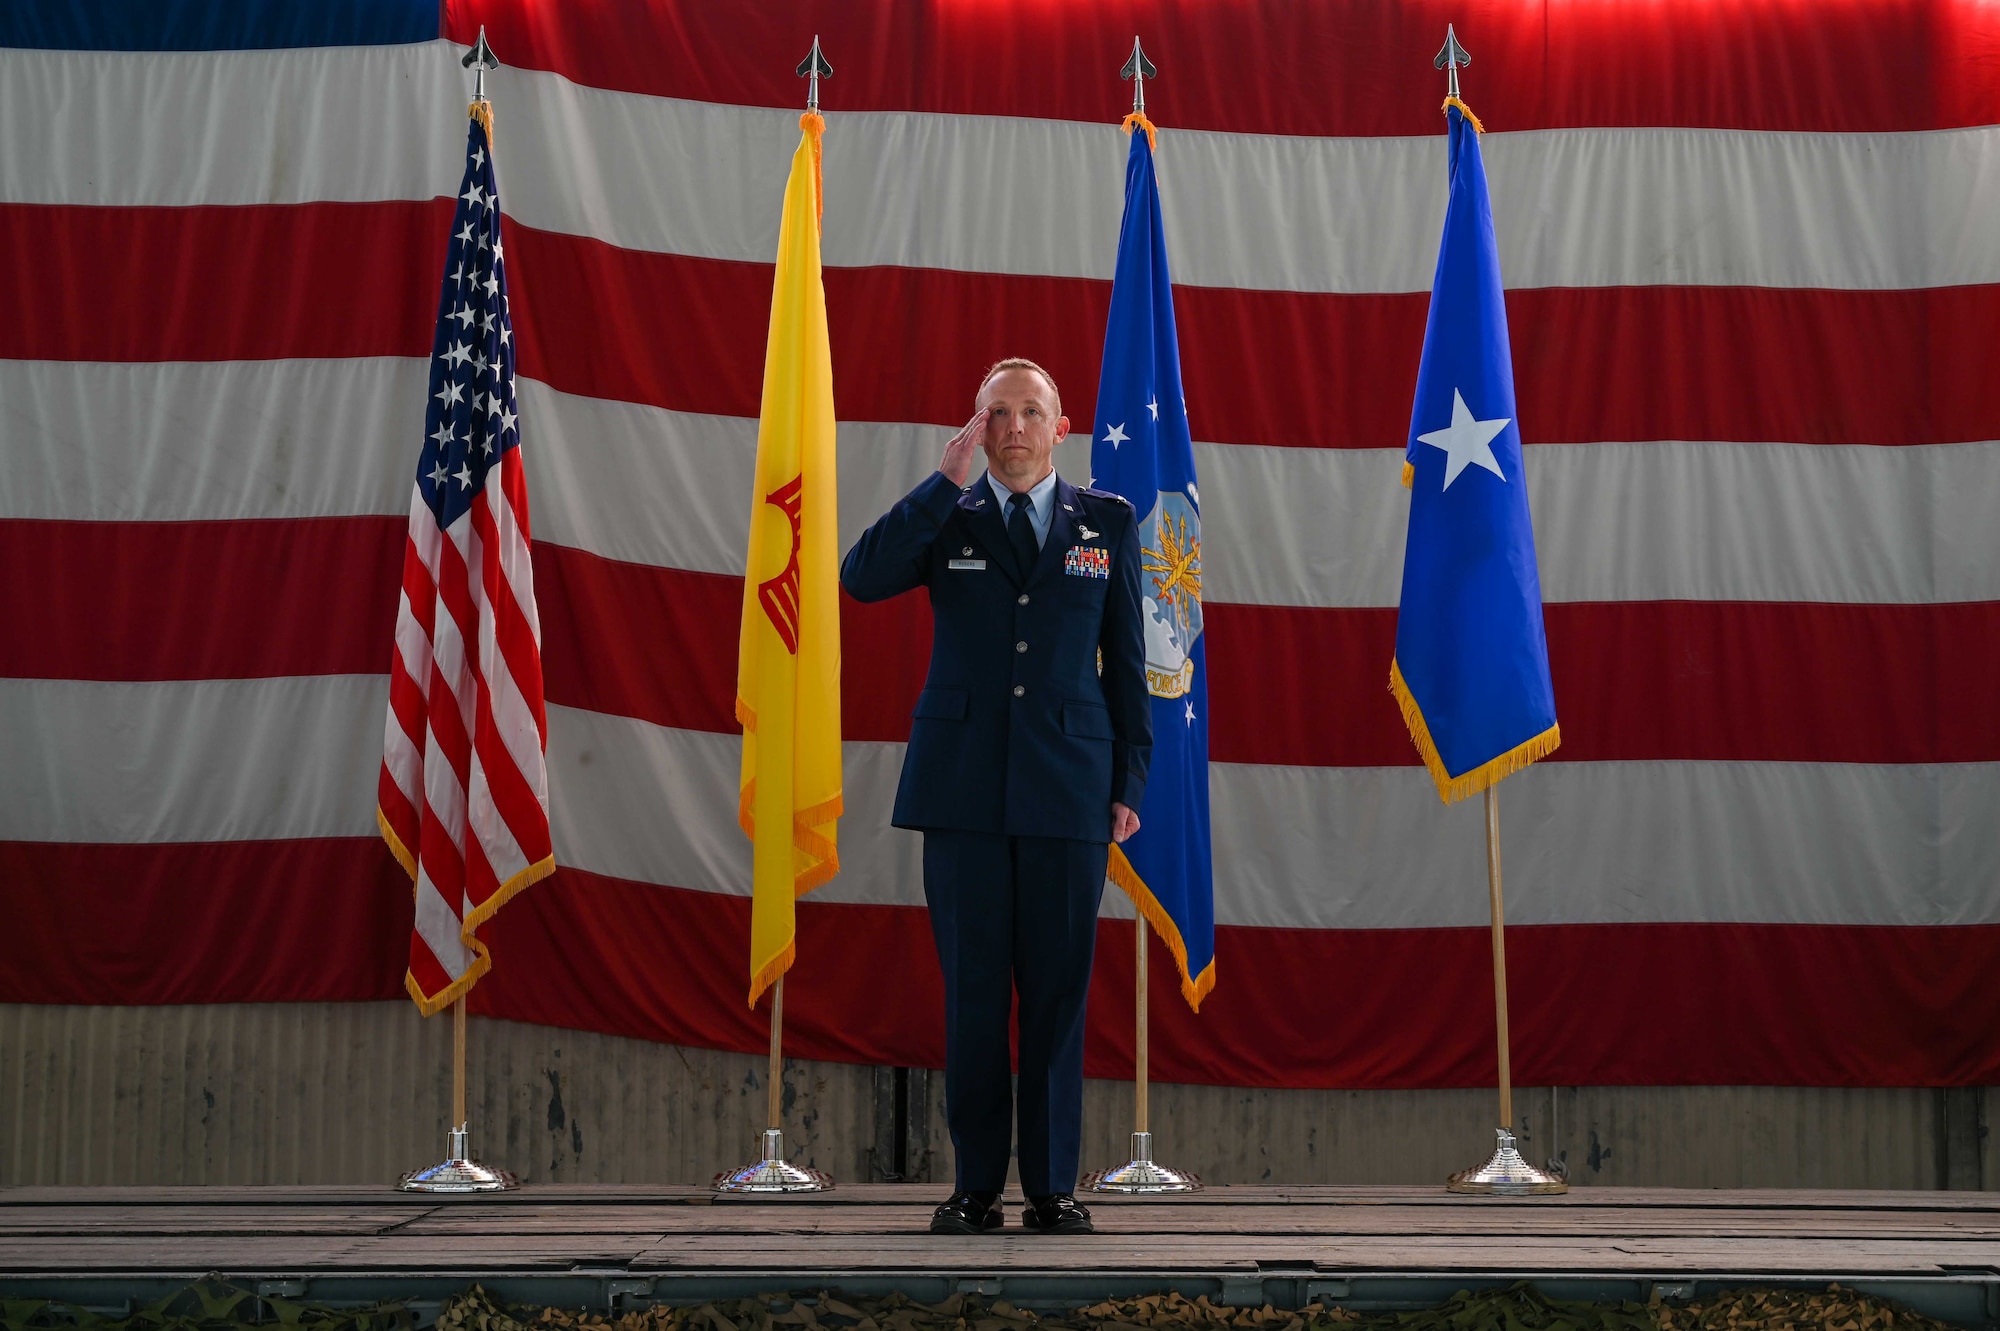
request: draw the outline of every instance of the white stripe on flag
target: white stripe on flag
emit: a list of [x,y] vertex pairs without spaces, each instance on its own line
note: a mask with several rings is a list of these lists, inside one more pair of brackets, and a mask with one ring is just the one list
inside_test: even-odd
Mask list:
[[[1501,788],[1511,923],[1751,922],[1814,925],[1955,925],[2000,923],[2000,882],[1984,870],[2000,860],[2000,763],[1913,765],[1677,762],[1542,763]],[[115,842],[242,840],[374,835],[375,726],[386,701],[383,677],[325,676],[142,684],[0,680],[0,746],[45,756],[42,766],[0,765],[0,840]],[[1478,807],[1442,809],[1422,768],[1306,768],[1213,764],[1217,918],[1222,924],[1300,928],[1475,928],[1485,923],[1482,835]],[[552,811],[559,863],[620,878],[737,895],[747,890],[749,850],[733,819],[740,740],[551,705],[550,779],[562,792]],[[887,826],[903,745],[849,742],[845,747],[844,873],[814,900],[921,905],[920,836]]]
[[[1485,135],[1502,268],[1510,287],[1672,284],[1839,288],[1910,288],[2000,281],[2000,230],[1979,222],[2000,212],[2000,126],[1916,133],[1817,134],[1678,128],[1589,128]],[[456,46],[435,42],[410,46],[198,53],[121,53],[0,50],[0,200],[33,203],[178,206],[447,197],[458,190],[464,90]],[[842,112],[826,136],[826,263],[1110,278],[1121,212],[1124,139],[1116,125],[987,116]],[[775,252],[784,172],[797,136],[797,112],[669,99],[582,87],[557,75],[507,67],[492,77],[505,128],[507,214],[528,225],[636,249],[767,264]],[[1358,292],[1429,290],[1444,195],[1443,123],[1433,136],[1357,139],[1162,130],[1159,176],[1177,283],[1196,286]],[[1017,189],[993,165],[1033,163],[1036,189]]]
[[[2000,598],[2000,442],[1889,447],[1667,441],[1533,446],[1526,455],[1547,600],[1556,601],[1724,600],[1903,604]],[[9,437],[32,441],[0,475],[0,518],[157,521],[411,512],[406,409],[421,416],[423,360],[357,360],[119,366],[0,361],[0,397],[40,424]],[[576,396],[521,379],[525,459],[539,539],[627,562],[741,576],[757,422]],[[1251,604],[1388,606],[1396,604],[1408,500],[1397,483],[1401,450],[1300,449],[1198,443],[1210,599]],[[841,423],[842,548],[933,468],[947,431],[930,425]],[[163,415],[198,406],[221,423],[205,437],[202,465],[190,465],[177,437],[134,425],[154,407]],[[306,434],[284,448],[257,422],[275,401],[289,402]],[[1058,470],[1078,482],[1088,475],[1088,440],[1079,434],[1058,451]]]

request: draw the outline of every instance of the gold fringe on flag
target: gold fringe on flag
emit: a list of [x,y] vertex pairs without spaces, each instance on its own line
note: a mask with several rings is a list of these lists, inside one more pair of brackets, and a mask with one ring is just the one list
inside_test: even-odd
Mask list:
[[1481,791],[1554,751],[1562,741],[1558,724],[1465,773],[1453,777],[1445,768],[1418,704],[1400,672],[1399,664],[1392,658],[1389,687],[1398,704],[1407,727],[1444,802],[1449,805]]
[[1181,991],[1190,1008],[1198,1012],[1200,1003],[1214,987],[1216,978],[1214,958],[1199,976],[1190,976],[1185,943],[1174,921],[1143,881],[1118,845],[1110,846],[1107,876],[1130,897],[1143,920],[1150,923],[1166,944],[1177,962]]
[[[501,884],[494,894],[461,919],[460,942],[473,956],[467,970],[436,995],[426,995],[412,974],[406,970],[405,980],[406,990],[424,1017],[435,1015],[451,1006],[491,969],[490,949],[476,935],[477,929],[493,916],[515,895],[552,874],[556,867],[555,856],[551,855],[520,871]],[[377,806],[378,827],[391,853],[412,881],[414,898],[418,873],[417,858],[394,832],[385,813]]]
[[1471,109],[1461,100],[1454,96],[1448,96],[1441,106],[1441,112],[1452,107],[1457,107],[1479,134],[1485,133],[1482,122]]

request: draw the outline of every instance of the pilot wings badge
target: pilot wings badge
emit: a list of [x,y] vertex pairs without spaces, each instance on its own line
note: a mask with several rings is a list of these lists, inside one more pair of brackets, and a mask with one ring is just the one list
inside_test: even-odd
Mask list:
[[1161,491],[1149,521],[1151,542],[1141,542],[1142,593],[1146,600],[1146,673],[1150,694],[1162,698],[1178,698],[1190,691],[1194,677],[1193,648],[1202,631],[1200,522],[1198,509],[1186,494],[1179,491]]

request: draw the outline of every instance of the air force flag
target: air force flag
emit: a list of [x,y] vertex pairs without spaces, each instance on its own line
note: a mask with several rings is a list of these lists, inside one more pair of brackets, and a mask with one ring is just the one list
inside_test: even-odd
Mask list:
[[1146,669],[1154,714],[1154,746],[1141,832],[1111,849],[1109,873],[1165,941],[1179,962],[1182,994],[1195,1009],[1214,984],[1214,941],[1209,809],[1207,686],[1202,632],[1200,503],[1183,391],[1170,279],[1151,144],[1152,127],[1141,120],[1130,138],[1124,213],[1099,386],[1092,452],[1093,486],[1128,498],[1140,515],[1142,591],[1146,598]]
[[1412,491],[1391,689],[1442,798],[1450,803],[1478,791],[1554,750],[1560,742],[1547,655],[1538,571],[1516,412],[1509,341],[1491,212],[1476,127],[1454,103],[1449,111],[1449,198],[1419,371],[1404,476]]

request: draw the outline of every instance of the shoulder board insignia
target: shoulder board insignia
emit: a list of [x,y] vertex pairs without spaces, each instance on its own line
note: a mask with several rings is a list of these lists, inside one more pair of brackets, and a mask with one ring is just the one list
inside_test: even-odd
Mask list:
[[1080,487],[1078,493],[1100,499],[1112,501],[1122,505],[1129,509],[1133,508],[1131,502],[1123,496],[1112,492],[1086,487]]

